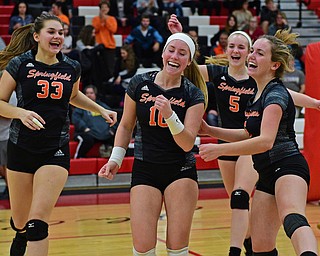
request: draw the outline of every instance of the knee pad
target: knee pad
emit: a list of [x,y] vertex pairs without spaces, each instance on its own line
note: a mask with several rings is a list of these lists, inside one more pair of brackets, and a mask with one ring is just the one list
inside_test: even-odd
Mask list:
[[292,236],[295,231],[299,228],[305,226],[310,226],[307,220],[303,215],[295,213],[290,213],[292,214],[288,214],[284,219],[284,220],[283,224],[286,235],[291,239]]
[[21,229],[16,228],[13,220],[11,216],[10,221],[10,225],[13,230],[17,232],[21,233],[25,231],[26,231],[26,227],[25,227]]
[[155,248],[152,249],[144,253],[141,253],[135,250],[135,248],[133,248],[133,256],[156,256],[155,249]]
[[27,236],[27,240],[30,241],[39,241],[45,239],[47,236],[48,238],[48,224],[45,222],[41,220],[35,219],[33,219],[28,221],[26,226]]
[[257,253],[255,252],[254,251],[253,256],[278,256],[278,252],[276,248],[275,249],[269,252],[261,252]]
[[245,190],[239,189],[235,190],[234,190],[231,195],[230,205],[231,209],[244,209],[249,210],[249,201],[250,197],[248,193]]
[[190,255],[188,253],[188,247],[184,247],[184,248],[176,250],[174,250],[167,248],[167,255],[170,256],[186,256]]

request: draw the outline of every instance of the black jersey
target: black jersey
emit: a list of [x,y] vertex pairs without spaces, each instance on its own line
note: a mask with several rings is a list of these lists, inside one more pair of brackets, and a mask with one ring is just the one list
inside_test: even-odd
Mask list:
[[57,55],[59,62],[51,66],[35,60],[35,51],[29,51],[14,58],[10,61],[6,69],[16,82],[17,106],[38,113],[46,122],[44,129],[34,131],[28,128],[18,119],[13,119],[10,129],[10,140],[15,144],[31,152],[37,153],[41,153],[61,147],[69,142],[69,102],[74,83],[79,79],[81,72],[79,63],[69,58],[61,53]]
[[253,155],[254,168],[259,171],[262,170],[271,164],[287,157],[295,155],[300,153],[298,146],[295,139],[294,123],[295,119],[295,107],[291,96],[282,82],[278,79],[274,79],[265,87],[259,99],[253,102],[253,99],[249,101],[247,109],[245,113],[246,119],[245,127],[251,136],[255,137],[260,135],[260,130],[263,114],[263,110],[268,106],[272,104],[276,104],[280,106],[283,112],[278,129],[274,144],[271,150],[266,151],[266,152]]
[[127,89],[127,93],[136,103],[137,129],[135,137],[134,154],[135,158],[144,161],[154,163],[181,163],[182,165],[186,163],[195,163],[195,158],[191,152],[186,153],[176,144],[164,119],[156,108],[154,107],[155,97],[161,94],[170,100],[173,112],[174,110],[183,124],[185,117],[188,108],[199,103],[204,103],[204,96],[201,90],[194,85],[187,78],[182,78],[181,86],[178,88],[174,88],[166,90],[154,83],[157,72],[150,72],[143,74],[135,75],[131,80]]
[[209,64],[211,65],[207,65],[207,69],[210,81],[214,84],[214,88],[221,126],[221,127],[226,128],[243,128],[245,118],[244,114],[247,104],[249,100],[254,94],[256,90],[256,84],[253,78],[250,77],[247,79],[237,81],[233,77],[229,76],[228,72],[228,68],[224,66],[213,65]]

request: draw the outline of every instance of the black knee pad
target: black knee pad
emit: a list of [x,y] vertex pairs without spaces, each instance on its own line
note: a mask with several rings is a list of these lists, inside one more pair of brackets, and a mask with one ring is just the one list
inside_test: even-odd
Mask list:
[[45,239],[47,236],[48,238],[48,224],[45,222],[41,220],[35,219],[31,219],[33,220],[29,220],[26,225],[27,236],[27,240],[30,241],[39,241]]
[[16,228],[13,220],[11,216],[10,221],[10,225],[13,230],[20,233],[24,232],[26,229],[26,227],[25,227],[21,229]]
[[245,190],[239,189],[232,191],[230,205],[231,209],[245,209],[249,210],[249,201],[250,197],[248,193]]
[[288,214],[284,219],[283,225],[284,227],[285,232],[288,237],[291,238],[296,229],[297,229],[304,226],[310,226],[307,220],[303,215],[295,213],[290,213],[292,214]]
[[267,252],[261,252],[257,253],[255,252],[254,251],[253,256],[278,256],[278,252],[276,248],[274,250]]

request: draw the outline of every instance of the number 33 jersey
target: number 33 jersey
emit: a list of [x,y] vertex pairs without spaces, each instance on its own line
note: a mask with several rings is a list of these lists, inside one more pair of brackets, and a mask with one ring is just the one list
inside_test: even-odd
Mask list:
[[183,124],[188,108],[194,105],[204,103],[204,96],[201,90],[198,88],[187,79],[183,77],[180,87],[172,88],[166,90],[154,83],[157,72],[149,72],[151,73],[140,74],[133,77],[130,82],[127,91],[130,98],[136,102],[137,128],[135,138],[134,154],[136,159],[153,163],[179,163],[184,164],[189,161],[194,161],[193,156],[191,152],[186,153],[176,144],[164,119],[161,114],[154,106],[156,96],[162,95],[170,101],[173,112],[174,110]]
[[48,65],[35,60],[35,52],[31,50],[14,58],[9,63],[6,70],[16,82],[17,106],[37,113],[45,120],[45,129],[33,131],[27,127],[18,119],[13,119],[10,129],[10,140],[14,143],[23,148],[32,152],[41,153],[59,148],[69,142],[69,103],[74,83],[79,79],[81,72],[79,63],[60,53],[57,56],[59,63]]

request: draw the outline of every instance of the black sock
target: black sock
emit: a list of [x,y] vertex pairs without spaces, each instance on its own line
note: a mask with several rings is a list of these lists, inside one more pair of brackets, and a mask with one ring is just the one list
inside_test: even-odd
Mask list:
[[240,256],[241,254],[241,249],[236,247],[230,247],[229,254],[229,256]]

